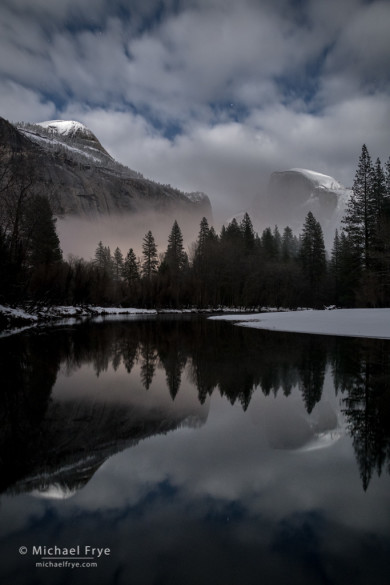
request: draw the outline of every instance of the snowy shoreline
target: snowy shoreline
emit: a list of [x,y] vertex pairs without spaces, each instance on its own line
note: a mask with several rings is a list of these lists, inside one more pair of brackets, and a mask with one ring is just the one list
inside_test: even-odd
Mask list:
[[227,315],[210,317],[210,319],[231,321],[240,326],[275,331],[327,335],[386,339],[390,339],[390,308],[383,309],[336,309],[331,311],[323,310],[310,310],[286,312],[254,313],[247,315]]
[[47,306],[39,308],[35,308],[28,311],[22,307],[11,307],[4,305],[0,305],[0,337],[8,336],[36,326],[44,326],[50,324],[58,324],[68,322],[76,323],[84,319],[91,318],[116,316],[145,315],[155,316],[168,314],[209,314],[219,312],[224,313],[245,312],[245,309],[235,309],[228,308],[210,309],[168,309],[170,308],[149,309],[125,307],[99,307],[90,305],[82,306]]
[[48,323],[59,322],[64,319],[74,319],[74,320],[101,316],[118,315],[131,315],[146,314],[153,315],[157,314],[157,310],[152,310],[132,308],[122,308],[86,306],[85,307],[69,306],[61,306],[45,307],[28,312],[23,308],[20,307],[16,308],[0,305],[0,336],[9,335],[20,332],[28,328],[34,327],[38,325],[44,325]]

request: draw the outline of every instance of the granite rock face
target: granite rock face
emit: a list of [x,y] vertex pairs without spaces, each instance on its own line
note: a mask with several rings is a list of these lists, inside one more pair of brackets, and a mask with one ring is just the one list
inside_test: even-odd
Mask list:
[[14,126],[0,117],[0,136],[1,168],[12,161],[14,173],[32,177],[35,191],[48,195],[57,215],[72,215],[84,217],[152,211],[169,215],[176,213],[187,214],[196,219],[205,216],[210,220],[212,215],[211,205],[208,196],[204,194],[186,194],[168,185],[161,185],[122,165],[113,159],[90,130],[78,122],[68,121],[51,121],[38,124],[21,124]]

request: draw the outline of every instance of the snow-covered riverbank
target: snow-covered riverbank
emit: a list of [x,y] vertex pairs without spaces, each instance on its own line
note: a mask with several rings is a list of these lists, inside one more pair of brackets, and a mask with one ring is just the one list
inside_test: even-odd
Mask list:
[[242,326],[278,331],[342,336],[365,337],[390,339],[390,308],[383,309],[350,309],[322,310],[310,310],[287,312],[260,313],[244,315],[228,315],[209,317],[213,319],[231,320]]
[[217,312],[226,312],[230,313],[244,311],[246,310],[241,308],[233,309],[225,307],[202,309],[193,308],[176,310],[167,308],[151,309],[124,307],[98,307],[90,305],[84,306],[46,306],[38,308],[36,307],[27,310],[21,307],[11,307],[0,304],[0,336],[8,335],[19,332],[27,328],[48,323],[62,323],[64,319],[68,321],[77,322],[78,319],[115,316],[117,317],[131,315],[185,314],[209,314]]
[[66,319],[73,319],[111,315],[156,314],[157,310],[152,310],[133,308],[83,306],[85,307],[69,306],[58,306],[37,308],[27,311],[23,308],[16,308],[0,305],[0,335],[13,333],[38,324]]

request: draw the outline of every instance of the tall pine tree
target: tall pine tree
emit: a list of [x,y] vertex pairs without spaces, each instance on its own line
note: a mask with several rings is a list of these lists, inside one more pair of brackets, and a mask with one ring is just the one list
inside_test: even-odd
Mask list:
[[157,273],[158,261],[157,247],[155,241],[154,237],[151,231],[149,230],[143,239],[142,250],[142,254],[143,258],[142,263],[142,273],[143,277],[149,280]]
[[130,248],[126,257],[123,268],[122,274],[127,284],[131,287],[140,281],[139,263],[134,252],[132,248]]
[[255,244],[255,235],[253,226],[252,222],[248,213],[245,213],[240,225],[243,237],[244,245],[247,251],[253,251]]
[[23,222],[23,231],[26,239],[28,259],[30,266],[34,267],[41,266],[48,266],[62,261],[62,252],[60,248],[60,243],[55,226],[56,219],[54,217],[49,201],[46,196],[34,195],[27,204]]
[[113,273],[114,279],[118,282],[119,282],[122,276],[123,268],[124,264],[123,255],[119,247],[117,247],[114,252],[113,261]]
[[310,211],[306,217],[301,236],[301,244],[299,254],[299,259],[303,275],[305,286],[306,284],[305,298],[311,305],[318,305],[321,301],[321,288],[324,281],[327,266],[326,261],[326,254],[322,230],[321,226]]
[[188,265],[188,257],[184,250],[182,233],[177,221],[175,220],[168,238],[168,245],[164,260],[164,264],[172,278],[177,278],[180,273]]
[[343,220],[344,228],[352,246],[356,251],[361,261],[362,269],[368,269],[370,266],[372,248],[377,220],[377,210],[378,206],[375,193],[375,173],[368,150],[364,143],[362,150],[352,189],[352,195],[348,202],[347,207],[346,214]]

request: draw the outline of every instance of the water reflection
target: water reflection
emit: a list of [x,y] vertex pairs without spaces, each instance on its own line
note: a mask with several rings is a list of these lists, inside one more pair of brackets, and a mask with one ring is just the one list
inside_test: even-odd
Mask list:
[[[203,425],[208,413],[208,402],[214,391],[247,410],[254,392],[258,389],[266,396],[290,395],[293,388],[299,389],[307,414],[311,414],[316,406],[316,416],[309,419],[295,415],[293,402],[270,417],[260,417],[268,435],[268,444],[274,448],[314,448],[330,444],[340,437],[337,414],[326,401],[319,407],[326,376],[332,375],[335,390],[341,397],[342,409],[353,444],[364,490],[368,488],[373,473],[390,469],[390,383],[389,342],[384,340],[364,340],[253,331],[214,321],[187,319],[144,319],[136,321],[88,323],[76,327],[36,331],[2,340],[0,356],[2,376],[1,405],[1,489],[47,489],[41,478],[45,476],[70,491],[86,482],[108,456],[146,437],[172,430],[183,424]],[[184,369],[187,388],[178,402]],[[76,388],[71,380],[77,371],[79,375]],[[101,388],[98,380],[110,371]],[[162,375],[170,395],[163,390]]]
[[355,342],[339,344],[338,352],[333,352],[331,359],[335,388],[343,393],[342,403],[348,429],[353,439],[354,448],[364,489],[366,490],[374,471],[380,475],[383,469],[390,471],[390,371],[389,342],[364,340],[359,343]]
[[198,319],[144,319],[113,322],[108,321],[34,331],[0,341],[1,390],[0,425],[1,502],[0,541],[2,551],[0,580],[18,585],[47,584],[76,585],[96,582],[96,573],[35,570],[31,558],[18,555],[20,545],[87,545],[111,547],[113,556],[99,564],[99,581],[109,584],[201,584],[225,585],[269,583],[298,585],[387,583],[390,542],[389,512],[390,410],[389,342],[382,341],[285,334],[236,327],[228,323]]

